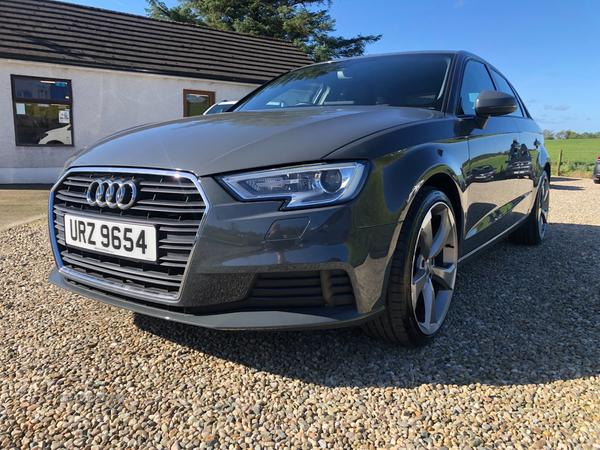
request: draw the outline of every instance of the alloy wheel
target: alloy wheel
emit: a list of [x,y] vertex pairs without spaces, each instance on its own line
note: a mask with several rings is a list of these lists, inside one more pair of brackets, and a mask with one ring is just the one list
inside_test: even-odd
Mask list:
[[426,335],[431,335],[437,332],[444,320],[448,311],[454,289],[456,276],[458,251],[456,226],[453,212],[445,202],[437,202],[429,209],[421,225],[413,258],[412,285],[412,300],[414,316],[421,331]]

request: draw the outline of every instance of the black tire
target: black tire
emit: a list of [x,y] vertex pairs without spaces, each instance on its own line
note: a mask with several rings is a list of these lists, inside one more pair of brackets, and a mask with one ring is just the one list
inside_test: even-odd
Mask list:
[[548,220],[549,200],[549,180],[546,172],[543,170],[538,187],[535,203],[527,219],[525,219],[524,224],[518,228],[509,235],[509,242],[522,245],[541,245],[546,234]]
[[[423,187],[415,197],[403,224],[393,257],[390,277],[387,288],[386,309],[384,313],[361,327],[371,337],[391,343],[414,347],[422,346],[431,342],[438,333],[449,307],[455,281],[458,250],[458,238],[455,217],[450,200],[442,191],[429,187]],[[421,238],[421,230],[429,213],[437,208],[447,210],[448,217],[451,217],[453,246],[450,246],[453,252],[453,272],[450,291],[443,289],[437,292],[433,288],[433,308],[436,314],[435,331],[430,333],[423,332],[423,324],[418,321],[418,317],[423,316],[425,311],[420,304],[425,302],[422,290],[419,297],[413,301],[413,284],[421,271],[432,280],[436,277],[434,270],[444,267],[447,253],[451,253],[448,245],[438,245],[443,251],[423,264],[428,268],[419,268],[416,262],[422,252]],[[435,248],[443,226],[438,224],[437,231],[431,218],[432,230],[432,243],[431,248]],[[436,304],[438,293],[443,291],[445,306],[439,305],[444,311],[438,321]],[[436,281],[432,281],[431,287],[436,286]],[[437,284],[439,288],[449,285]],[[439,242],[445,242],[442,237]],[[451,293],[446,297],[447,292]]]

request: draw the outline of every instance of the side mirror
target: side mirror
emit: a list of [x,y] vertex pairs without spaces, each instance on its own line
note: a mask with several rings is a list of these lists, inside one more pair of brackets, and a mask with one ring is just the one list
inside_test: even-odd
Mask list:
[[484,90],[478,96],[475,103],[475,108],[476,116],[475,120],[478,126],[482,129],[484,129],[490,116],[497,116],[510,114],[516,111],[518,107],[516,99],[512,95],[497,91],[488,90]]

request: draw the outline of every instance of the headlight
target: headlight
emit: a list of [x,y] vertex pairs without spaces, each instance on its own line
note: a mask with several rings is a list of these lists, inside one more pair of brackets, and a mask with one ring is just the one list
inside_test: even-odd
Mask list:
[[325,205],[342,202],[352,199],[360,191],[365,179],[365,163],[359,162],[351,162],[347,163],[327,163],[299,166],[281,169],[276,169],[224,176],[219,178],[227,187],[243,200],[255,200],[278,199],[288,200],[283,209]]

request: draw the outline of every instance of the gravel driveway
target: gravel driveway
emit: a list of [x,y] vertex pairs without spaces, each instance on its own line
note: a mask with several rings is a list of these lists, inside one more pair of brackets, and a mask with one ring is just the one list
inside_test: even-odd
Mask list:
[[600,187],[587,180],[554,178],[551,187],[551,221],[547,241],[540,247],[519,247],[504,241],[459,271],[454,302],[441,335],[433,345],[419,350],[392,347],[370,340],[355,329],[312,332],[217,332],[144,317],[61,291],[45,281],[52,264],[44,221],[0,233],[0,448],[132,448],[346,448],[541,448],[600,449]]

